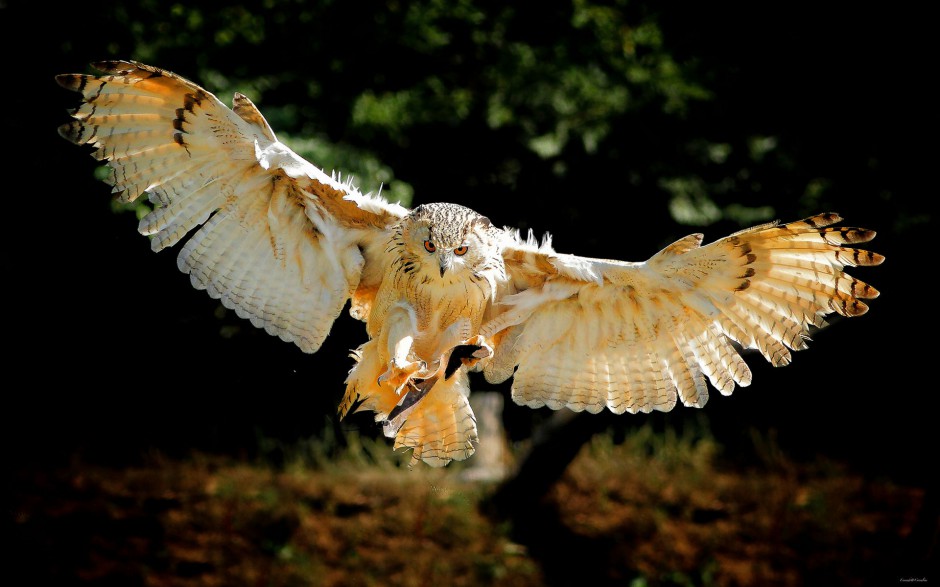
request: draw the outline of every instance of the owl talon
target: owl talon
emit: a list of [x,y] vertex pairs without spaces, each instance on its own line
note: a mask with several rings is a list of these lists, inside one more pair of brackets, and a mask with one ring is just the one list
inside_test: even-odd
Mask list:
[[492,348],[484,344],[477,350],[473,352],[473,357],[480,359],[484,359],[492,356],[493,352]]
[[427,364],[423,361],[414,361],[406,363],[402,363],[394,359],[389,364],[388,369],[379,376],[377,381],[379,385],[389,384],[395,388],[396,393],[400,395],[405,386],[413,377],[427,372]]
[[471,356],[460,359],[468,368],[472,367],[481,360],[489,357],[493,355],[493,349],[482,335],[477,335],[465,341],[461,344],[478,348],[472,352]]

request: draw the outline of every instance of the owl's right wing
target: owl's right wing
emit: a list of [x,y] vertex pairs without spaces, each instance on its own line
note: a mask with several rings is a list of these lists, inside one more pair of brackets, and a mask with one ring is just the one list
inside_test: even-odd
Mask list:
[[173,73],[132,61],[106,61],[92,65],[106,75],[61,74],[56,78],[61,86],[80,93],[84,102],[71,113],[75,120],[60,126],[59,133],[74,144],[94,146],[93,156],[111,167],[108,182],[121,201],[133,201],[146,191],[155,208],[140,221],[139,232],[150,236],[154,252],[172,246],[201,224],[179,251],[178,267],[189,276],[194,287],[204,290],[251,323],[309,353],[318,350],[337,316],[352,296],[352,314],[363,320],[388,261],[385,250],[391,226],[408,212],[402,207],[358,191],[352,184],[327,175],[279,142],[265,119],[247,97],[236,93],[231,110],[207,90]]
[[792,350],[805,349],[811,327],[823,327],[825,315],[859,316],[869,309],[861,300],[878,297],[878,290],[844,273],[845,266],[879,265],[883,256],[849,246],[870,241],[876,234],[866,229],[831,227],[842,219],[836,214],[824,214],[783,225],[772,223],[748,229],[701,247],[702,234],[687,235],[641,264],[557,254],[551,247],[517,239],[503,250],[509,282],[504,296],[494,306],[480,333],[494,341],[494,355],[482,370],[489,381],[499,382],[513,376],[512,397],[518,404],[598,412],[606,407],[615,413],[671,409],[679,398],[687,406],[703,407],[708,397],[706,380],[723,394],[730,394],[737,385],[750,385],[751,373],[736,347],[757,349],[774,367],[789,364]]

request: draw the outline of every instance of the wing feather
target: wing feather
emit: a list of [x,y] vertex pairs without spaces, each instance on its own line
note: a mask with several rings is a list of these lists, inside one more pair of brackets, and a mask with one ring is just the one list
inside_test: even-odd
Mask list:
[[850,246],[870,241],[876,234],[869,229],[832,227],[842,219],[830,212],[787,224],[771,223],[744,230],[702,247],[702,234],[690,235],[671,244],[642,264],[556,254],[548,245],[537,246],[531,238],[524,242],[517,235],[503,256],[513,286],[494,308],[482,330],[495,340],[494,356],[482,371],[494,383],[513,375],[513,400],[524,405],[596,411],[606,407],[615,413],[671,409],[679,399],[687,406],[703,407],[708,398],[709,384],[725,395],[751,383],[752,373],[737,348],[755,349],[774,366],[790,364],[792,352],[807,348],[810,327],[824,327],[826,315],[859,316],[869,308],[862,300],[878,297],[877,289],[843,272],[845,267],[879,265],[883,256]]
[[358,192],[352,184],[330,177],[279,142],[267,122],[248,97],[236,93],[231,110],[208,91],[176,74],[132,61],[107,61],[93,64],[103,75],[68,74],[57,76],[59,84],[82,95],[82,103],[71,112],[74,120],[59,127],[60,135],[74,143],[94,147],[93,157],[106,162],[112,172],[106,180],[121,201],[133,201],[146,192],[155,208],[139,222],[138,231],[151,237],[154,252],[173,246],[195,230],[179,251],[178,265],[197,289],[202,289],[254,325],[311,353],[319,348],[346,301],[361,287],[374,292],[384,272],[364,269],[381,251],[392,225],[407,213],[404,208]]
[[[738,349],[755,349],[774,366],[790,364],[793,351],[806,349],[811,327],[824,327],[826,315],[861,316],[869,310],[864,301],[878,297],[877,289],[845,273],[846,267],[879,265],[885,258],[856,246],[874,239],[874,230],[835,226],[842,218],[829,212],[787,224],[770,223],[744,230],[704,246],[701,233],[679,239],[641,264],[555,253],[549,240],[524,239],[510,230],[502,253],[508,280],[493,285],[498,291],[479,330],[495,351],[480,363],[487,379],[495,383],[513,377],[512,397],[518,404],[555,409],[625,412],[670,411],[680,399],[685,406],[704,406],[711,386],[725,395],[751,383],[752,374]],[[327,174],[280,143],[257,107],[245,95],[235,93],[231,109],[203,88],[173,73],[132,61],[107,61],[93,64],[103,75],[58,75],[59,84],[82,95],[82,101],[58,132],[70,142],[93,147],[92,155],[111,169],[107,182],[118,199],[129,203],[146,193],[154,209],[139,222],[139,232],[150,237],[154,252],[181,244],[176,262],[193,284],[254,325],[311,353],[319,348],[348,299],[353,317],[367,319],[393,254],[387,246],[394,227],[409,211],[357,190],[349,181]],[[390,393],[366,393],[385,367],[364,352],[372,341],[361,347],[340,412],[344,415],[358,396],[364,398],[361,408],[374,410],[398,448],[413,448],[413,458],[439,465],[471,456],[476,444],[476,426],[468,401],[467,373],[433,382],[421,400],[403,409]]]

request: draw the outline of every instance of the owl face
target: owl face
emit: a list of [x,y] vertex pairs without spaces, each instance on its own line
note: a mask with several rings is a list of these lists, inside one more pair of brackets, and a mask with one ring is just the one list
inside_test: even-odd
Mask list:
[[488,219],[465,207],[453,204],[424,204],[416,208],[402,223],[402,239],[409,257],[421,275],[449,281],[473,276],[489,265],[488,260],[500,257],[496,240],[490,234],[492,227]]

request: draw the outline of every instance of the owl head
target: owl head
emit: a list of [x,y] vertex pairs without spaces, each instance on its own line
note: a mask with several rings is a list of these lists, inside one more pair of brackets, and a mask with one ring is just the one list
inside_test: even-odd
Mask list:
[[448,282],[481,274],[485,270],[495,268],[502,270],[502,259],[500,253],[498,235],[488,219],[468,208],[451,203],[435,203],[418,206],[401,222],[401,241],[408,261],[422,277],[431,277]]

